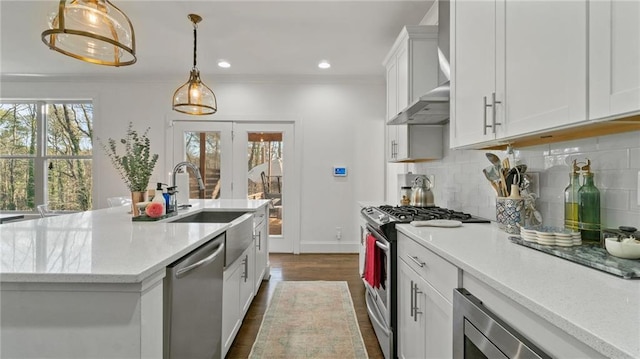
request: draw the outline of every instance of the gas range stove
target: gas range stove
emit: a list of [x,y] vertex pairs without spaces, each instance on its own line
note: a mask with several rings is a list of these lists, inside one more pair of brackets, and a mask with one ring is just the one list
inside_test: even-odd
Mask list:
[[362,213],[370,223],[378,226],[379,228],[386,224],[395,223],[408,223],[412,221],[440,219],[457,220],[464,223],[491,223],[486,219],[473,216],[470,214],[434,206],[430,207],[400,206],[383,205],[378,207],[368,207],[363,209]]

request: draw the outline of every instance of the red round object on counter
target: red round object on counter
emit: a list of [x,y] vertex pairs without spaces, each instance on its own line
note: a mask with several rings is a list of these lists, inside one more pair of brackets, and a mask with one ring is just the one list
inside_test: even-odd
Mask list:
[[161,217],[163,212],[163,207],[161,203],[156,202],[152,202],[147,205],[145,209],[145,212],[148,217],[155,218]]

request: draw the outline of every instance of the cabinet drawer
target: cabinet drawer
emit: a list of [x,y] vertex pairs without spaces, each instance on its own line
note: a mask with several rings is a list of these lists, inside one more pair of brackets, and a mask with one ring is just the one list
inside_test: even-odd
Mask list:
[[402,233],[398,233],[398,258],[406,263],[428,282],[450,303],[452,303],[453,289],[458,287],[459,279],[459,269],[452,264],[411,239]]

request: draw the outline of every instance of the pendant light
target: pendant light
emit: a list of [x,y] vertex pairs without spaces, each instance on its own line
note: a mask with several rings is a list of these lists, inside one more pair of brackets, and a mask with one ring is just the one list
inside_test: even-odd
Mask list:
[[197,24],[203,19],[198,15],[189,13],[188,17],[193,24],[194,40],[193,65],[188,82],[177,89],[173,96],[173,109],[179,112],[194,115],[207,115],[214,114],[217,110],[217,105],[216,98],[212,90],[201,81],[199,71],[196,66],[197,32]]
[[57,12],[52,13],[49,19],[49,28],[41,34],[42,41],[51,49],[74,58],[90,63],[111,66],[122,66],[131,65],[136,62],[135,49],[135,36],[132,24],[125,14],[107,0],[60,0]]

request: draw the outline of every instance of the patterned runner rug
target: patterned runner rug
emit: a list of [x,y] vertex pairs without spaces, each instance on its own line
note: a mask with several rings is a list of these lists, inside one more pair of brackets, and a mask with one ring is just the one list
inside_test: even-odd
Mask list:
[[347,283],[342,281],[285,281],[278,283],[252,348],[249,358],[255,359],[264,358],[369,358],[360,332]]

